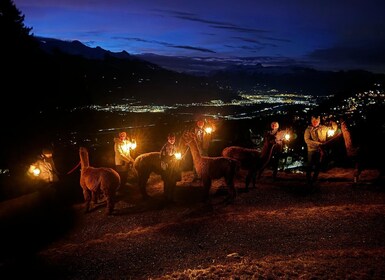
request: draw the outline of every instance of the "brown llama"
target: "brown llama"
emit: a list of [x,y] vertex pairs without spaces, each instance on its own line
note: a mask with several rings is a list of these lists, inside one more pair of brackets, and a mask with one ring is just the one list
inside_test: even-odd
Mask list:
[[363,170],[371,166],[378,170],[379,172],[378,180],[385,176],[385,166],[383,160],[385,153],[384,149],[380,146],[375,143],[356,145],[353,144],[351,133],[349,128],[345,121],[341,119],[341,130],[344,140],[346,152],[348,158],[353,161],[354,167],[353,177],[354,183],[358,183]]
[[216,157],[202,156],[199,151],[197,144],[196,139],[194,134],[190,132],[185,132],[182,138],[186,145],[189,146],[192,156],[194,166],[199,176],[201,177],[205,191],[205,198],[209,200],[209,193],[212,181],[212,180],[224,178],[229,191],[229,198],[232,202],[236,197],[236,190],[234,184],[234,178],[238,169],[240,164],[237,160],[227,157],[220,156]]
[[106,198],[107,202],[106,214],[111,215],[114,209],[116,192],[120,185],[120,177],[118,173],[112,168],[100,167],[99,168],[91,167],[89,161],[89,157],[87,149],[84,147],[80,147],[79,152],[80,159],[81,165],[80,186],[82,187],[85,204],[85,211],[89,213],[90,207],[90,202],[97,203],[98,196],[101,191]]
[[232,158],[238,160],[240,163],[240,168],[248,171],[245,180],[245,189],[247,192],[251,181],[254,189],[256,186],[256,180],[258,171],[262,165],[262,160],[260,151],[256,149],[248,148],[237,146],[231,146],[224,148],[222,152],[222,156]]
[[148,152],[137,156],[135,160],[133,165],[136,172],[138,183],[139,188],[141,192],[143,198],[146,199],[149,197],[146,190],[146,185],[151,173],[153,172],[159,175],[161,174],[160,152]]

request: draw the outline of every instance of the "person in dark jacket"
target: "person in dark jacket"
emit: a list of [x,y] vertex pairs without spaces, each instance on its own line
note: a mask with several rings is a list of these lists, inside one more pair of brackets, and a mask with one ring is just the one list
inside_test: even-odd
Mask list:
[[179,167],[179,161],[176,156],[177,152],[177,147],[175,143],[176,138],[174,133],[169,133],[167,138],[167,142],[163,146],[160,151],[161,172],[161,176],[164,183],[164,196],[167,201],[173,201],[173,197],[177,181],[181,180],[181,171]]
[[259,171],[258,177],[260,177],[264,169],[269,165],[271,165],[273,172],[272,177],[276,180],[278,169],[279,161],[282,156],[283,146],[284,142],[285,130],[279,130],[279,124],[277,121],[273,121],[270,125],[271,129],[265,132],[264,139],[262,150],[261,153],[261,157],[263,165]]
[[34,178],[35,178],[40,181],[46,183],[46,185],[51,186],[59,181],[58,173],[53,157],[53,150],[50,148],[43,148],[41,153],[38,157],[37,161],[30,166],[29,170],[29,174]]

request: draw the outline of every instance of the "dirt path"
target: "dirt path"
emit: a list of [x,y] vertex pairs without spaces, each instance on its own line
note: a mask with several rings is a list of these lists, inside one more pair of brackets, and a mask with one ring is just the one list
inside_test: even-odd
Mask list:
[[161,200],[162,184],[157,176],[151,176],[149,191],[153,198],[143,203],[134,187],[129,187],[116,206],[116,216],[105,216],[104,204],[100,204],[90,214],[84,214],[82,204],[73,205],[74,222],[66,232],[38,251],[30,270],[40,276],[55,279],[385,279],[385,186],[372,182],[376,171],[366,171],[363,175],[363,183],[355,186],[350,181],[351,169],[335,169],[321,175],[318,192],[307,191],[302,174],[280,174],[279,180],[272,182],[269,172],[265,173],[257,188],[243,193],[243,176],[237,179],[238,196],[234,204],[226,204],[224,200],[226,191],[221,188],[223,182],[216,181],[211,191],[211,205],[200,203],[202,189],[196,184],[191,184],[192,174],[185,173],[176,193],[176,203],[167,205]]

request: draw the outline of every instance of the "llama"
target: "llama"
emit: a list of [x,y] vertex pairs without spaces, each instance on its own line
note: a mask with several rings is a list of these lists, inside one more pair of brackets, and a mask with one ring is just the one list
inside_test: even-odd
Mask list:
[[224,148],[222,152],[222,156],[235,159],[240,162],[240,168],[247,170],[247,174],[245,182],[245,189],[247,192],[251,181],[253,189],[256,187],[256,183],[257,171],[261,168],[262,164],[261,154],[259,150],[255,149],[242,147],[238,146],[231,146]]
[[202,156],[199,151],[194,133],[189,132],[185,132],[182,138],[186,145],[189,146],[191,152],[194,165],[197,172],[200,177],[201,177],[205,191],[205,198],[209,200],[209,193],[212,181],[216,179],[225,178],[226,184],[229,190],[229,196],[230,202],[234,200],[236,196],[236,190],[234,184],[234,178],[240,164],[237,160],[231,158],[220,156],[222,157],[216,157]]
[[100,167],[99,168],[91,167],[89,161],[89,157],[87,149],[84,147],[80,147],[79,152],[81,165],[80,186],[82,187],[85,204],[85,211],[89,213],[90,207],[90,202],[97,203],[98,196],[101,191],[104,194],[107,200],[107,208],[106,212],[109,216],[114,211],[115,198],[116,192],[120,185],[120,177],[118,173],[112,168]]
[[153,172],[159,175],[161,174],[160,152],[149,152],[140,155],[136,157],[136,158],[133,165],[135,170],[137,174],[136,173],[139,188],[144,199],[146,199],[150,196],[147,193],[146,189],[146,185],[150,175]]
[[385,152],[381,146],[374,143],[370,146],[370,144],[353,145],[353,143],[350,131],[345,121],[341,119],[341,130],[344,140],[346,151],[347,157],[353,161],[354,165],[354,173],[353,175],[354,183],[358,183],[361,174],[363,170],[369,166],[374,165],[379,172],[378,180],[385,175],[385,167],[382,159],[383,159]]

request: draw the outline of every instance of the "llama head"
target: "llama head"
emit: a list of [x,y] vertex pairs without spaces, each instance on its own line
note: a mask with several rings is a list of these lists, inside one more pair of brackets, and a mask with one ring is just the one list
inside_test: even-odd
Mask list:
[[188,145],[195,139],[195,134],[193,132],[189,131],[185,131],[182,136],[182,139],[185,144]]
[[79,149],[79,153],[88,153],[88,150],[84,147],[80,147]]
[[83,165],[87,166],[89,165],[89,161],[88,150],[84,147],[80,147],[79,150],[79,154],[81,161]]

